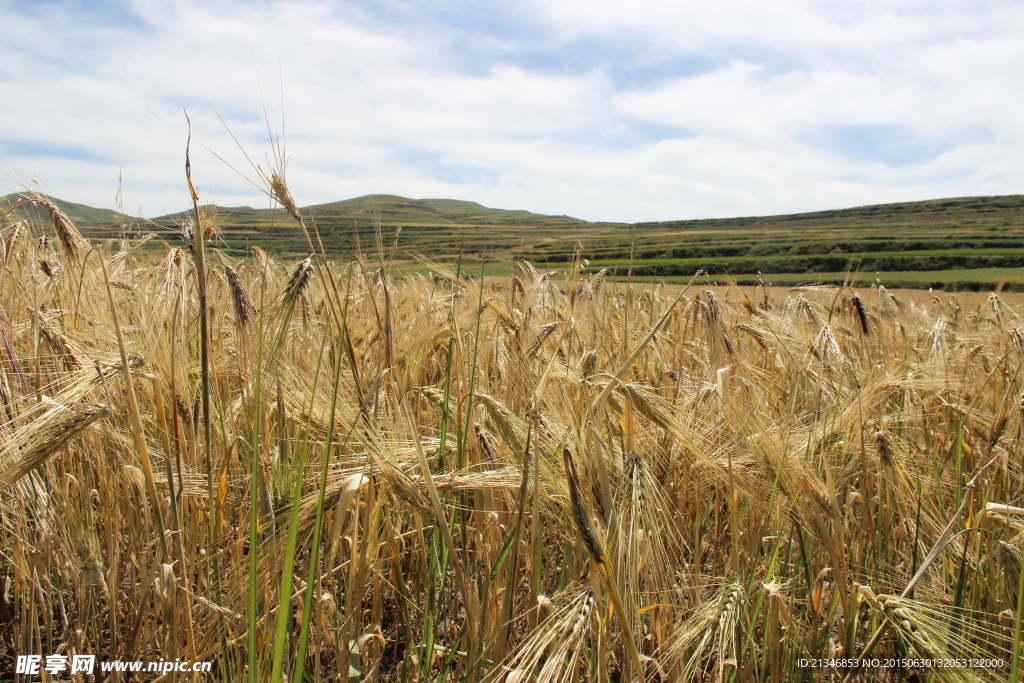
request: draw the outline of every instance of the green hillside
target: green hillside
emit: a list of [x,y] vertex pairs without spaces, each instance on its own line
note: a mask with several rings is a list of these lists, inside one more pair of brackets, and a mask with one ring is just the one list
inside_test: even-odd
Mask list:
[[[390,195],[374,195],[300,208],[310,230],[318,233],[326,251],[338,255],[350,254],[357,246],[365,251],[375,249],[378,225],[381,229],[385,243],[390,246],[396,229],[402,227],[399,247],[401,255],[429,253],[442,256],[457,253],[461,249],[473,254],[487,254],[489,258],[502,258],[521,245],[525,236],[529,245],[555,232],[569,229],[581,237],[592,224],[565,216],[547,216],[524,211],[493,209],[474,202],[446,199],[412,199]],[[214,220],[219,229],[218,247],[234,255],[245,255],[252,246],[260,246],[280,254],[298,255],[308,253],[308,246],[296,222],[283,210],[216,207],[205,207],[215,212]],[[157,217],[146,229],[170,241],[175,240],[174,227],[183,221],[186,213]]]
[[[699,268],[708,273],[707,281],[767,282],[785,285],[807,282],[843,282],[848,271],[859,272],[860,283],[879,281],[888,286],[933,287],[980,289],[1004,285],[1011,289],[1024,289],[1024,195],[944,199],[775,216],[627,224],[586,222],[575,218],[485,207],[475,202],[447,199],[412,199],[391,195],[373,195],[301,208],[301,212],[330,255],[345,259],[356,248],[375,254],[378,232],[389,255],[400,228],[395,258],[400,262],[422,254],[448,261],[462,250],[468,268],[483,258],[492,264],[487,272],[502,273],[514,258],[524,258],[541,266],[558,269],[568,267],[579,249],[592,271],[607,267],[612,277],[675,282],[687,279]],[[205,206],[219,229],[214,246],[234,256],[244,256],[256,245],[287,258],[303,255],[309,250],[296,222],[282,210]],[[128,235],[154,234],[166,243],[181,244],[178,228],[186,213],[164,216],[145,222],[110,211],[55,200],[91,239],[103,239]],[[36,207],[18,210],[18,216],[45,224],[45,210]],[[16,194],[0,199],[1,204],[11,207],[18,199]]]
[[[107,227],[124,223],[137,222],[139,219],[125,215],[113,210],[96,208],[81,204],[65,201],[58,198],[47,197],[77,224],[85,226],[102,225]],[[37,203],[28,203],[16,210],[22,219],[26,218],[37,221],[49,220],[46,210]],[[27,196],[19,193],[13,193],[0,198],[0,213],[4,212],[9,208],[25,201]]]
[[[877,280],[890,287],[994,288],[1003,282],[1008,289],[1024,289],[1024,195],[931,200],[778,216],[643,223],[618,231],[597,231],[584,242],[583,254],[590,259],[590,269],[608,268],[611,274],[643,280],[661,279],[678,282],[689,277],[698,268],[710,273],[707,281],[724,281],[727,275],[743,285],[764,282],[789,285],[805,282],[843,283],[848,269],[860,273],[858,282],[869,284]],[[523,258],[552,267],[562,267],[573,259],[574,246],[566,243],[546,243],[524,250]]]

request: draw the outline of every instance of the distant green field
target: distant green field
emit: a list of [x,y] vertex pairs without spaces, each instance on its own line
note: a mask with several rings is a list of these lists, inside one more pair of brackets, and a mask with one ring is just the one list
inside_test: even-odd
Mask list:
[[[722,284],[733,283],[744,286],[760,285],[790,287],[802,285],[826,284],[837,285],[846,283],[860,287],[868,287],[879,284],[891,289],[905,288],[910,289],[925,289],[929,288],[951,291],[980,291],[993,290],[1000,287],[1006,291],[1024,291],[1024,268],[981,268],[977,269],[956,269],[944,271],[898,271],[879,273],[836,271],[810,274],[798,273],[786,273],[759,275],[738,275],[734,276],[712,275],[698,277],[696,284]],[[660,278],[652,276],[635,276],[631,280],[642,282],[661,281],[678,283],[684,278]]]
[[[612,279],[683,281],[702,269],[710,282],[732,278],[745,285],[762,281],[785,285],[809,282],[840,283],[853,271],[861,283],[881,282],[884,286],[955,289],[1024,288],[1024,195],[947,199],[778,216],[627,224],[586,222],[573,218],[487,208],[472,202],[376,195],[302,208],[302,214],[327,253],[346,260],[358,249],[375,261],[382,255],[401,271],[429,271],[413,259],[425,255],[452,265],[461,252],[464,272],[478,274],[484,261],[486,274],[505,275],[514,259],[525,258],[541,269],[564,270],[579,257],[589,261],[589,273],[605,268]],[[207,207],[219,232],[215,245],[230,256],[243,257],[256,245],[286,259],[306,256],[308,244],[294,220],[281,210]],[[186,214],[166,216],[145,222],[115,212],[56,201],[92,239],[138,238],[151,233],[151,248],[183,244],[178,229]],[[43,225],[45,213],[34,207],[17,215]],[[0,205],[12,206],[19,199],[13,195],[0,199]]]

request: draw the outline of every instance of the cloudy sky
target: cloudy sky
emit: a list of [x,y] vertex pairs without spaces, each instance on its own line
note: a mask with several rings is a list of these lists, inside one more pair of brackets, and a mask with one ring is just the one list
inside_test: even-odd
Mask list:
[[121,175],[125,211],[154,217],[189,205],[183,172],[186,110],[196,138],[217,155],[196,148],[192,166],[203,202],[266,207],[269,201],[251,183],[257,176],[227,129],[254,162],[266,168],[271,151],[268,129],[286,140],[288,183],[302,206],[373,193],[468,199],[492,206],[605,220],[634,221],[769,214],[941,197],[1024,193],[1024,3],[1014,0],[686,0],[332,1],[156,0],[0,0],[0,190],[9,191],[28,181],[63,199],[113,208]]

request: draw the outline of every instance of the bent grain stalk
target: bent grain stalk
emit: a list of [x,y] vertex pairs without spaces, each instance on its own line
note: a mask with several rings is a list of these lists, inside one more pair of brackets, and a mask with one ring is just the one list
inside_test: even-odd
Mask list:
[[572,513],[582,540],[592,559],[597,566],[610,592],[614,607],[624,634],[629,655],[636,675],[641,683],[645,680],[643,669],[635,639],[632,630],[632,619],[623,607],[615,578],[600,541],[594,532],[589,513],[585,508],[580,489],[579,481],[571,453],[566,447],[563,451],[563,458],[570,495]]

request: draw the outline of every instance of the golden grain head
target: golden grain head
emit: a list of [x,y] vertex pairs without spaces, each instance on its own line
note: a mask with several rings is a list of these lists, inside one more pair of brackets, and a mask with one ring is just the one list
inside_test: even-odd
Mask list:
[[82,252],[88,248],[88,244],[69,217],[53,203],[46,198],[36,199],[48,211],[51,221],[51,226],[68,260],[73,263],[77,262]]

